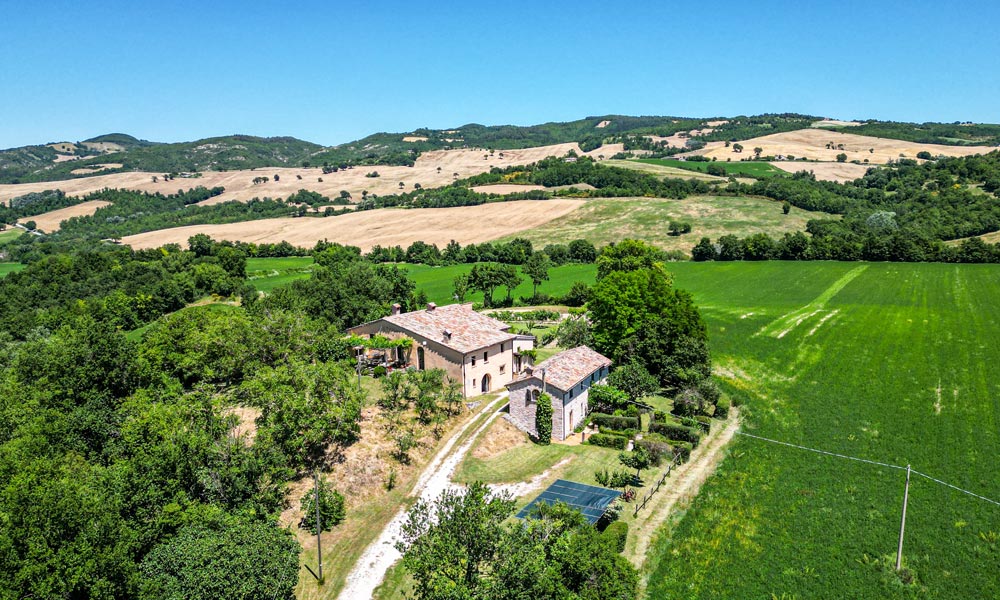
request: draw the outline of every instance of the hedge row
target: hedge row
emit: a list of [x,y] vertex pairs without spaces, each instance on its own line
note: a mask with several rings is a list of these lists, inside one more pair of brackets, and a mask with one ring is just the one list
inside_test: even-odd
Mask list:
[[639,430],[633,429],[625,429],[623,430],[613,429],[609,427],[599,427],[599,432],[602,434],[626,437],[630,439],[635,437]]
[[639,419],[634,417],[625,417],[609,415],[601,413],[592,413],[591,418],[591,422],[601,428],[607,428],[615,430],[620,430],[633,429],[638,430],[640,426]]
[[700,432],[694,428],[681,425],[654,423],[650,427],[650,431],[662,434],[668,438],[688,442],[695,448],[700,441]]
[[619,450],[624,450],[628,444],[629,438],[621,436],[598,433],[592,435],[587,439],[587,443],[597,446],[612,448]]

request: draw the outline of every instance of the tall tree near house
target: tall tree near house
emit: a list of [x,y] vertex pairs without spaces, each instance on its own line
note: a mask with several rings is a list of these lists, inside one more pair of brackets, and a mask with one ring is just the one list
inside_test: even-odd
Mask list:
[[552,422],[553,416],[552,397],[545,393],[541,393],[538,398],[538,402],[536,407],[535,426],[538,437],[536,442],[541,445],[549,445],[551,441],[553,424]]
[[549,270],[552,266],[552,262],[546,254],[542,252],[534,252],[527,260],[521,269],[531,280],[533,284],[533,292],[532,297],[537,297],[537,287],[543,281],[549,280]]

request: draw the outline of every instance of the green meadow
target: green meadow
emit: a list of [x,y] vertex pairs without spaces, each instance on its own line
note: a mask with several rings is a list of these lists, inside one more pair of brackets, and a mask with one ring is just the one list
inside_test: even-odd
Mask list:
[[[716,371],[730,395],[743,402],[743,431],[777,440],[914,469],[991,498],[1000,499],[996,461],[1000,451],[1000,393],[995,370],[1000,361],[999,265],[768,262],[754,263],[671,264],[678,286],[692,292],[708,322]],[[893,571],[905,477],[902,471],[825,456],[737,435],[719,469],[687,510],[679,514],[656,541],[647,560],[648,598],[1000,598],[1000,507],[915,476],[911,483],[904,552],[904,577]]]
[[17,272],[23,269],[26,265],[19,263],[4,263],[0,262],[0,278],[1,278],[12,272]]
[[738,176],[742,175],[758,177],[773,176],[787,176],[787,173],[763,161],[730,162],[684,161],[673,159],[637,159],[636,162],[646,164],[662,166],[706,173],[709,164],[722,166],[728,175]]

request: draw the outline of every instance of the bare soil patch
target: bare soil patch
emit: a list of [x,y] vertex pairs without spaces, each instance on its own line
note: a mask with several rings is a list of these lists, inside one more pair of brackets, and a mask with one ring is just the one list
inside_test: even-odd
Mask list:
[[477,444],[471,453],[472,457],[479,459],[488,459],[519,446],[531,445],[527,435],[505,419],[497,419],[486,433],[481,442]]
[[76,149],[76,145],[72,143],[68,142],[58,143],[48,144],[47,146],[59,152],[64,153],[73,153]]
[[424,136],[404,136],[401,141],[408,142],[417,142],[426,141],[429,139]]
[[105,170],[121,168],[123,165],[119,163],[109,163],[105,164],[95,165],[92,166],[75,169],[71,171],[72,174],[79,175],[95,174]]
[[256,438],[257,430],[256,419],[261,416],[261,411],[257,408],[242,406],[233,406],[223,411],[224,416],[231,415],[235,415],[239,418],[239,422],[233,429],[231,433],[238,439],[242,439],[247,446],[252,445]]
[[800,171],[808,171],[813,173],[817,179],[839,182],[850,181],[863,176],[872,165],[859,165],[851,163],[825,162],[814,162],[776,161],[769,164],[786,172],[794,173]]
[[830,119],[825,119],[820,121],[814,122],[810,126],[814,128],[835,127],[843,127],[860,126],[861,122],[851,121],[846,121]]
[[186,244],[189,237],[203,232],[217,239],[263,243],[286,241],[296,246],[309,247],[322,239],[361,247],[365,252],[375,245],[406,247],[414,241],[420,240],[443,247],[453,238],[463,245],[488,241],[535,227],[572,212],[584,204],[581,200],[553,199],[552,200],[503,202],[467,207],[427,209],[382,209],[324,218],[279,218],[228,224],[191,226],[161,230],[126,237],[121,241],[137,249],[158,247],[168,243]]
[[61,222],[72,217],[90,215],[92,215],[97,209],[110,204],[110,202],[98,200],[94,200],[68,207],[47,212],[31,217],[25,217],[19,221],[24,222],[34,220],[37,228],[46,232],[52,232],[59,229]]
[[473,192],[489,194],[499,194],[503,195],[515,193],[548,189],[541,185],[521,184],[491,184],[489,185],[474,186],[470,188]]
[[596,125],[596,128],[604,128],[610,125],[611,121],[609,120],[603,120]]
[[846,153],[848,162],[855,160],[861,161],[868,160],[870,164],[883,164],[903,158],[914,159],[919,151],[928,151],[931,155],[962,156],[987,153],[996,149],[988,146],[954,146],[926,144],[829,131],[821,128],[809,128],[800,130],[769,135],[739,142],[744,149],[741,153],[734,152],[732,147],[726,148],[724,142],[709,142],[705,148],[691,153],[717,159],[735,161],[753,157],[752,148],[761,147],[763,156],[791,156],[813,160],[835,162],[838,154]]

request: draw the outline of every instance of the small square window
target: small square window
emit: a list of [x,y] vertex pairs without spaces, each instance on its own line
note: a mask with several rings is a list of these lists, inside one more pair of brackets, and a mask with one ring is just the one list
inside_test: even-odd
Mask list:
[[505,372],[505,365],[501,365],[499,369],[499,373],[502,374],[506,373]]
[[473,366],[473,368],[476,364],[476,358],[477,357],[473,356],[471,358],[471,366]]

